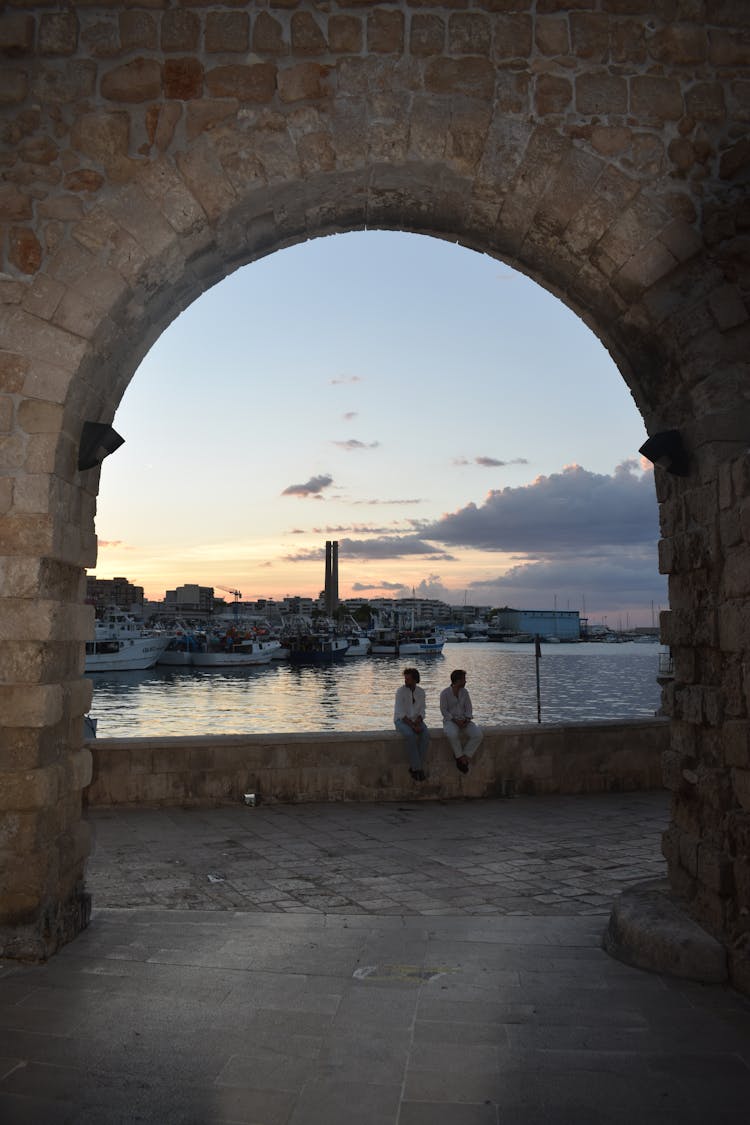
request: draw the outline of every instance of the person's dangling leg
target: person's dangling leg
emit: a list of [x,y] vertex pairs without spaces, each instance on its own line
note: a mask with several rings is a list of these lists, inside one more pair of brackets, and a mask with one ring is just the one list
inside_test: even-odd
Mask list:
[[443,727],[447,738],[452,749],[457,769],[463,773],[468,772],[468,760],[461,741],[461,731],[455,722],[448,720],[444,720]]
[[404,739],[410,771],[420,771],[422,768],[422,754],[420,749],[419,736],[402,720],[400,719],[395,721],[395,726]]
[[467,759],[471,760],[483,740],[483,729],[476,724],[471,720],[464,729],[465,734],[468,736],[468,740],[464,748],[463,752]]
[[464,753],[461,742],[459,729],[455,722],[446,719],[443,723],[444,732],[453,752],[455,758],[461,757]]
[[430,733],[428,728],[423,726],[418,735],[418,751],[420,759],[420,763],[419,770],[425,771],[426,760],[430,739]]

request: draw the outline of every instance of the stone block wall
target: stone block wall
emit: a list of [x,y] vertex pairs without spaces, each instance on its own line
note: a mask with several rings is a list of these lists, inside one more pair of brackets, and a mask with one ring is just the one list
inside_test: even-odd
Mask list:
[[561,297],[606,343],[651,433],[678,428],[690,458],[686,478],[656,470],[662,536],[660,566],[670,579],[670,610],[662,629],[675,654],[676,678],[666,704],[673,721],[668,775],[673,793],[673,822],[664,843],[672,881],[688,894],[696,915],[750,962],[750,831],[748,827],[749,611],[750,271],[747,248],[750,219],[750,5],[743,0],[378,0],[120,1],[7,0],[0,11],[0,682],[0,771],[4,819],[0,850],[0,951],[52,951],[86,913],[81,888],[86,843],[79,812],[86,773],[80,738],[88,690],[79,678],[92,615],[81,605],[83,568],[96,565],[95,512],[99,473],[77,471],[78,442],[84,420],[110,422],[140,359],[180,310],[231,271],[279,248],[330,232],[379,227],[445,236],[517,267]]
[[750,854],[750,664],[748,660],[750,572],[750,451],[740,456],[707,460],[701,478],[682,483],[661,480],[661,499],[672,493],[679,496],[675,510],[665,522],[659,551],[669,575],[670,611],[662,616],[662,639],[672,648],[675,676],[666,691],[666,709],[672,718],[670,748],[665,758],[665,781],[672,793],[672,820],[662,842],[672,885],[687,898],[696,917],[713,933],[724,938],[735,963],[734,978],[746,992],[750,990]]
[[88,806],[206,807],[242,802],[244,792],[253,791],[263,802],[364,801],[493,797],[518,794],[571,794],[663,788],[661,761],[669,741],[669,726],[665,720],[633,721],[571,726],[489,727],[469,775],[457,772],[450,747],[441,731],[432,731],[428,782],[417,785],[409,776],[402,740],[394,731],[311,734],[288,734],[178,738],[95,739],[87,744],[93,756],[93,775],[84,797]]

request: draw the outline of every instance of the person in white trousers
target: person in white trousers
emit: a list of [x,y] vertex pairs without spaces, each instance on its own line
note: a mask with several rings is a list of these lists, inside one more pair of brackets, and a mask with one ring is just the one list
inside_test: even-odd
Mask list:
[[[473,720],[473,710],[470,696],[466,687],[466,671],[458,669],[450,673],[451,684],[440,693],[440,706],[443,722],[443,728],[453,751],[457,769],[463,773],[468,773],[470,763],[483,738],[483,731]],[[462,746],[462,736],[466,736],[466,744]]]

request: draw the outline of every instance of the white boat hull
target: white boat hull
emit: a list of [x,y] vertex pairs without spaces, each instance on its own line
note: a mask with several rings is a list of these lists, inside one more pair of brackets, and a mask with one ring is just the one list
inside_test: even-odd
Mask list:
[[160,658],[170,640],[170,636],[162,637],[153,636],[141,638],[125,638],[97,641],[88,644],[85,660],[85,672],[90,673],[148,669],[154,666]]
[[282,646],[276,641],[259,642],[239,643],[230,650],[190,650],[168,649],[159,657],[159,663],[164,666],[201,668],[244,667],[270,663]]
[[[398,655],[402,656],[423,655],[436,655],[442,652],[444,641],[438,640],[432,642],[427,640],[423,642],[405,641],[398,644]],[[375,655],[397,655],[396,645],[372,642],[371,652]]]
[[349,646],[345,654],[346,658],[351,657],[365,656],[369,654],[371,647],[369,639],[365,638],[349,638]]
[[255,652],[251,653],[231,652],[209,652],[201,653],[191,653],[193,667],[239,667],[271,663],[272,656],[270,652]]

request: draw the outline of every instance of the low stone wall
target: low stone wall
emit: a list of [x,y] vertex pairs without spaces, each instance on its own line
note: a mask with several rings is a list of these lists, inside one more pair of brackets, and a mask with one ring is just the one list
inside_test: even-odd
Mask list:
[[94,739],[87,744],[93,754],[93,778],[83,798],[90,807],[129,805],[157,807],[180,806],[214,806],[242,802],[244,792],[253,791],[262,802],[361,801],[504,796],[512,794],[571,794],[663,788],[661,758],[669,743],[669,724],[664,718],[564,726],[548,725],[488,728],[470,773],[464,776],[454,766],[452,753],[442,731],[432,731],[428,782],[417,784],[410,779],[401,737],[392,731],[114,739]]

